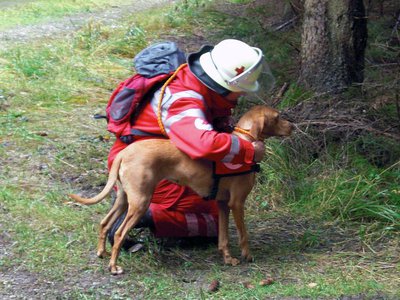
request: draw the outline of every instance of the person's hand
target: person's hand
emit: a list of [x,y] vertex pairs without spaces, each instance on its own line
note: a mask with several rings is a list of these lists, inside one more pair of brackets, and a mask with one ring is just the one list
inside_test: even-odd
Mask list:
[[253,161],[255,162],[259,162],[263,159],[265,152],[265,146],[263,142],[259,141],[254,141],[256,142],[252,142],[252,144],[254,148],[254,156]]

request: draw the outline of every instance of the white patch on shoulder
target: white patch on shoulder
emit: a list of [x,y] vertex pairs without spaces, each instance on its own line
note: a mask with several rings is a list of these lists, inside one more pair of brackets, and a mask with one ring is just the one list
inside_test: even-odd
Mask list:
[[211,124],[207,123],[204,119],[198,118],[194,121],[194,123],[195,127],[200,130],[205,130],[209,131],[213,130],[213,128]]
[[233,170],[235,170],[240,168],[244,165],[242,164],[238,164],[226,163],[222,163],[224,164],[226,168]]

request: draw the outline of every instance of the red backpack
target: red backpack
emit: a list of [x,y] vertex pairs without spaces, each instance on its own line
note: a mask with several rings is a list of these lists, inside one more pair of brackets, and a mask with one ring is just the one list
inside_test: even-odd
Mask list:
[[145,49],[135,56],[134,60],[134,64],[137,74],[120,83],[111,96],[106,107],[107,129],[114,134],[124,142],[128,144],[132,142],[131,127],[135,118],[140,111],[142,106],[151,95],[165,83],[178,67],[186,61],[185,54],[172,42],[162,42],[153,45]]

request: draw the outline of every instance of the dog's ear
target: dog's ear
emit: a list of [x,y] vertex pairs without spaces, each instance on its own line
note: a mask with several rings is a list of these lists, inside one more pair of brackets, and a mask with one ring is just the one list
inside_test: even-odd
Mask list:
[[264,107],[260,107],[260,108],[254,116],[252,125],[250,131],[251,135],[257,139],[259,138],[262,133],[267,121],[267,114],[263,108]]
[[258,111],[258,116],[254,119],[254,123],[250,131],[252,135],[258,139],[262,140],[271,136],[275,136],[276,134],[277,124],[279,120],[279,113],[277,110],[264,106]]

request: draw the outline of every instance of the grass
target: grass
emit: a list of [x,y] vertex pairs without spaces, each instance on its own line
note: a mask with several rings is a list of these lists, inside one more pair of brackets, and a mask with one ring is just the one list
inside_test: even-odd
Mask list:
[[91,1],[77,0],[64,0],[60,1],[54,0],[38,0],[11,6],[1,10],[0,13],[0,29],[7,29],[15,26],[15,24],[22,25],[30,25],[62,17],[72,14],[87,12],[92,12],[111,7],[113,5],[120,5],[124,3],[123,1],[117,0],[108,1],[104,0]]
[[[229,36],[257,41],[265,48],[273,70],[279,69],[276,76],[278,86],[292,78],[294,48],[285,41],[296,45],[298,40],[292,31],[281,35],[268,32],[269,44],[264,44],[263,29],[244,19],[212,11],[209,1],[189,1],[187,6],[174,6],[125,18],[118,28],[91,21],[74,35],[57,39],[31,41],[28,47],[16,44],[0,54],[0,199],[1,229],[0,242],[8,254],[0,256],[0,269],[2,273],[14,274],[16,279],[21,273],[51,281],[59,297],[70,299],[120,298],[183,299],[262,299],[270,297],[338,298],[343,295],[362,295],[372,298],[381,293],[394,299],[400,296],[399,267],[398,262],[399,196],[398,183],[400,179],[397,144],[386,139],[365,135],[346,143],[327,142],[329,146],[318,151],[304,141],[305,137],[297,135],[291,139],[268,141],[272,151],[263,162],[257,185],[248,201],[247,216],[255,262],[234,268],[223,266],[215,245],[186,248],[162,246],[161,242],[144,233],[145,250],[131,255],[123,252],[120,262],[128,272],[122,277],[110,277],[107,272],[107,262],[94,258],[97,236],[97,224],[109,207],[107,201],[97,206],[83,207],[72,203],[64,196],[71,192],[94,194],[101,189],[106,179],[106,156],[113,140],[105,130],[105,123],[92,119],[93,114],[102,113],[112,90],[118,82],[131,74],[131,58],[145,46],[163,36],[163,31],[193,42],[192,30],[214,41]],[[281,103],[281,109],[289,108],[315,95],[293,83]],[[0,27],[10,27],[22,18],[29,24],[56,17],[59,12],[38,13],[38,18],[26,17],[25,8]],[[77,4],[73,12],[83,12],[89,5],[91,10],[106,2],[93,2],[65,1],[56,3],[72,13],[71,3]],[[216,279],[222,284],[217,293],[207,292],[210,282]],[[276,281],[272,285],[260,286],[259,281],[271,276]],[[16,290],[0,282],[0,294]],[[240,251],[233,239],[233,250],[237,255]],[[45,293],[52,293],[43,285],[37,285]],[[50,0],[46,5],[57,5]]]

